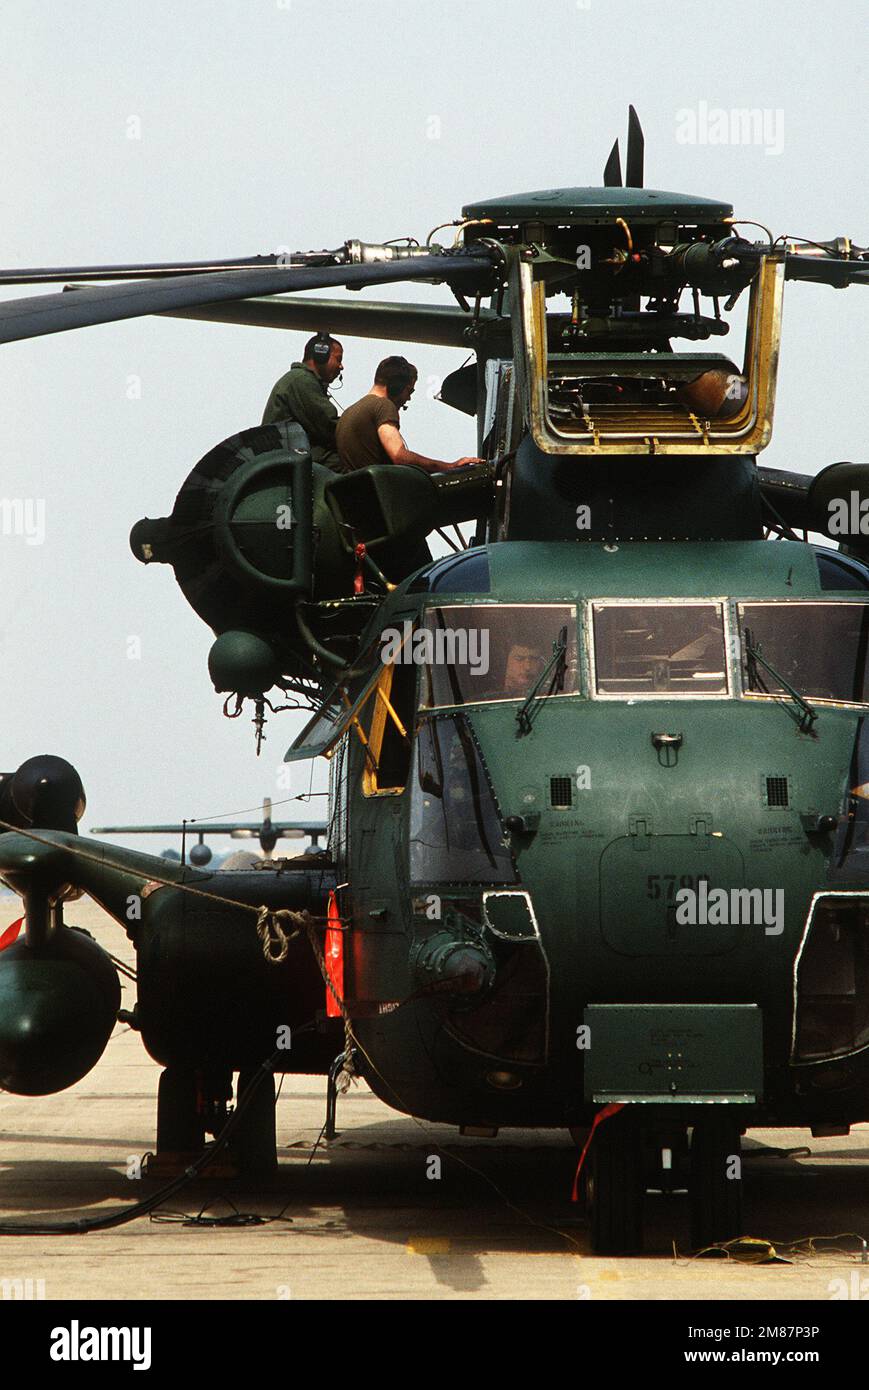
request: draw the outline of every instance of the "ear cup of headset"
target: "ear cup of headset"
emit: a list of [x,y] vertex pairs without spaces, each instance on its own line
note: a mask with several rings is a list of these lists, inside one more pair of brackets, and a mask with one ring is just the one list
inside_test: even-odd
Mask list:
[[332,345],[328,335],[320,334],[314,344],[312,352],[314,361],[318,365],[325,365],[328,361],[331,354],[331,349]]

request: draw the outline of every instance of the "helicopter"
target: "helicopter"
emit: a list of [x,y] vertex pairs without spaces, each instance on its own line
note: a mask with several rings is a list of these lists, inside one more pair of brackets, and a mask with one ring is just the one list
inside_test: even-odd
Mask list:
[[[29,820],[1,818],[0,876],[25,899],[25,936],[0,952],[0,1086],[31,1095],[63,1088],[93,1065],[110,1033],[116,990],[97,942],[83,949],[63,920],[64,901],[86,891],[126,928],[136,949],[139,996],[132,1020],[159,1065],[157,1157],[188,1159],[225,1120],[232,1093],[274,1049],[276,1029],[294,1030],[272,1070],[359,1075],[393,1109],[480,1135],[511,1127],[568,1129],[582,1148],[578,1176],[597,1253],[641,1250],[647,1191],[687,1191],[695,1249],[741,1235],[741,1137],[748,1127],[801,1127],[834,1135],[869,1117],[869,466],[839,461],[812,477],[758,466],[772,433],[784,285],[794,279],[842,287],[869,282],[869,251],[849,240],[782,239],[722,201],[644,187],[644,135],[630,107],[624,179],[616,140],[599,186],[550,189],[471,202],[427,238],[223,261],[2,271],[2,284],[86,282],[0,305],[0,339],[10,341],[148,314],[464,347],[475,359],[444,379],[439,399],[476,420],[478,464],[441,475],[382,464],[338,475],[312,461],[305,431],[293,420],[243,430],[209,450],[183,483],[169,517],[137,521],[129,539],[139,562],[170,564],[185,598],[214,633],[208,675],[233,716],[251,704],[258,746],[266,720],[288,706],[312,712],[286,759],[330,761],[328,852],[220,877],[78,836],[72,795]],[[395,283],[444,284],[455,302],[435,305],[288,297],[287,292]],[[274,1085],[243,1113],[241,1151],[250,1172],[275,1165]],[[421,565],[419,546],[437,527],[473,525],[471,544]],[[746,323],[738,356],[704,348],[728,334],[738,301]]]

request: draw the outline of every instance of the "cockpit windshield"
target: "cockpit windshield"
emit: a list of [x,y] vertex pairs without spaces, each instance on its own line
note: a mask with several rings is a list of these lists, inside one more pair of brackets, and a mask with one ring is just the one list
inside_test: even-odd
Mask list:
[[424,627],[414,640],[415,651],[419,645],[425,677],[422,684],[421,704],[426,707],[459,705],[471,702],[526,699],[547,668],[566,628],[566,655],[554,675],[552,694],[574,694],[578,689],[576,628],[574,609],[566,605],[487,605],[436,607],[427,611]]
[[595,687],[597,695],[689,694],[726,695],[728,688],[723,603],[675,601],[671,602],[628,603],[612,601],[592,603],[594,642]]
[[866,670],[869,647],[869,605],[857,602],[811,602],[794,601],[781,603],[746,603],[737,605],[742,642],[745,690],[748,695],[786,695],[782,681],[809,700],[860,704],[869,702],[869,675]]

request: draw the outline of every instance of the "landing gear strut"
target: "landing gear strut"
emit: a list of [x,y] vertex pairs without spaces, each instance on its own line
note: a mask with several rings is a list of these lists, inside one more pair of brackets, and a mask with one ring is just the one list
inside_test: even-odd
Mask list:
[[274,1173],[277,1167],[275,1084],[273,1075],[263,1076],[259,1067],[240,1071],[238,1079],[236,1106],[244,1097],[247,1089],[256,1079],[256,1087],[246,1103],[230,1145],[230,1150],[244,1176],[264,1177]]
[[590,1224],[592,1245],[595,1253],[610,1255],[638,1253],[642,1248],[644,1180],[643,1154],[640,1129],[630,1114],[619,1113],[606,1120],[595,1132],[587,1158],[585,1193]]
[[198,1104],[198,1084],[194,1069],[172,1066],[162,1071],[158,1084],[157,1113],[157,1157],[181,1155],[194,1156],[203,1150],[205,1139],[205,1119]]
[[722,1107],[714,1106],[705,1114],[699,1116],[694,1126],[691,1146],[690,1197],[692,1246],[696,1250],[737,1238],[742,1232],[742,1187],[740,1141],[740,1126],[735,1118]]
[[[161,1074],[158,1085],[157,1124],[157,1156],[148,1169],[156,1174],[180,1172],[204,1150],[206,1134],[218,1135],[227,1122],[227,1103],[232,1096],[231,1073],[202,1071],[180,1066],[169,1066]],[[275,1097],[274,1076],[263,1076],[260,1068],[247,1068],[239,1073],[235,1100],[243,1099],[251,1082],[256,1080],[256,1086],[246,1101],[236,1124],[225,1156],[216,1158],[215,1165],[205,1170],[205,1175],[226,1176],[226,1157],[246,1177],[261,1177],[271,1175],[277,1168]]]
[[742,1233],[741,1124],[731,1108],[723,1105],[709,1105],[695,1115],[688,1164],[684,1120],[674,1127],[648,1117],[645,1134],[636,1115],[628,1108],[605,1119],[596,1129],[584,1164],[586,1205],[593,1251],[603,1255],[636,1254],[642,1250],[644,1197],[647,1186],[664,1193],[684,1190],[686,1167],[688,1175],[692,1249],[699,1250],[738,1238]]

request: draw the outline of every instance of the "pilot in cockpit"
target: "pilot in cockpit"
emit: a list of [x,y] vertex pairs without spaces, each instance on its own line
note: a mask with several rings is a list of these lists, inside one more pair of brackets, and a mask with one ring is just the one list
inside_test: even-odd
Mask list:
[[527,694],[543,670],[546,660],[543,650],[539,646],[517,641],[511,645],[507,654],[503,683],[503,695],[507,698],[524,698]]

